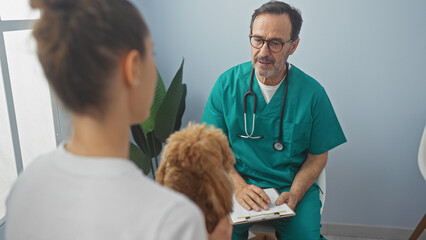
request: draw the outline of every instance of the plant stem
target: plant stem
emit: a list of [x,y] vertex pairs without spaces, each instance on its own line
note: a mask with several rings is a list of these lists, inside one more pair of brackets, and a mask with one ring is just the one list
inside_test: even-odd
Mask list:
[[158,168],[158,160],[157,156],[153,159],[155,159],[156,167],[157,170]]
[[154,181],[155,179],[156,168],[157,170],[158,168],[157,154],[156,147],[156,140],[154,134],[152,134],[151,137],[150,141],[152,148],[154,154],[150,156],[154,156],[155,163],[156,165],[155,170],[153,165],[151,160],[151,166],[153,174]]
[[154,182],[155,180],[155,170],[152,162],[152,158],[151,157],[150,162],[151,171],[153,178]]

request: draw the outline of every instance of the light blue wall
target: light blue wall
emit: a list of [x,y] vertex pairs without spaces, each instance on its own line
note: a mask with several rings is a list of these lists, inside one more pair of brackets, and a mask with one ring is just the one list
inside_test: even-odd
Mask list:
[[[319,1],[298,0],[290,2],[300,9],[304,18],[299,47],[290,61],[315,78],[325,87],[333,103],[349,142],[331,152],[327,168],[327,197],[322,221],[339,223],[407,227],[414,228],[426,210],[426,185],[417,167],[417,153],[421,133],[426,123],[426,1],[419,0],[403,1],[378,0],[374,1],[333,1],[329,0]],[[187,108],[183,123],[190,120],[199,122],[210,91],[217,77],[228,68],[250,59],[250,49],[248,41],[249,22],[252,12],[264,1],[228,0],[203,1],[193,0],[168,1],[135,0],[145,17],[151,29],[155,47],[157,65],[167,85],[178,68],[181,58],[185,56],[184,81],[188,86]]]

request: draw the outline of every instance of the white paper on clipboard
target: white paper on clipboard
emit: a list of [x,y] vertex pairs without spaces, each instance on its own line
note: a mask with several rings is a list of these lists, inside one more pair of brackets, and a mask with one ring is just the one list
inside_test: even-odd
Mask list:
[[232,224],[236,224],[248,222],[253,222],[262,221],[279,218],[286,217],[294,216],[295,212],[289,208],[287,204],[283,204],[279,206],[276,206],[275,203],[279,195],[275,188],[268,188],[267,189],[263,189],[269,197],[271,201],[269,205],[269,210],[264,210],[262,209],[258,212],[251,210],[249,211],[244,208],[236,201],[235,196],[233,196],[233,211],[230,215],[230,217]]

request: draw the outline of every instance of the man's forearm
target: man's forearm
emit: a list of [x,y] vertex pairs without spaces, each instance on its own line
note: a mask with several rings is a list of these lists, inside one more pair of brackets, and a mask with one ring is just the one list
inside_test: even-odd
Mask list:
[[230,176],[233,182],[235,188],[236,188],[247,185],[247,184],[243,178],[241,176],[236,170],[234,167],[232,167],[229,173]]
[[309,154],[298,173],[296,175],[290,190],[291,193],[298,197],[298,203],[302,199],[306,192],[318,178],[326,164],[328,155],[328,152],[324,153],[325,154],[315,155]]

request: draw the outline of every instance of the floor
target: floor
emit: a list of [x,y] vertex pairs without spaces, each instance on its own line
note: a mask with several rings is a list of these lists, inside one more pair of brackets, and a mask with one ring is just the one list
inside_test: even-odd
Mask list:
[[[384,239],[370,238],[352,237],[335,236],[331,236],[328,235],[324,236],[328,240],[387,240],[389,239]],[[419,236],[418,240],[426,240],[426,231],[425,231]]]
[[[338,236],[325,235],[324,237],[328,240],[389,240],[391,239],[374,238],[356,237]],[[269,238],[265,237],[259,237],[251,238],[249,237],[253,237],[255,235],[251,235],[248,237],[251,239],[257,239],[255,240],[262,239],[276,239],[271,237]],[[424,231],[420,236],[418,239],[419,240],[426,240],[426,231]],[[397,239],[396,237],[395,239]]]
[[[323,233],[324,237],[329,240],[407,240],[412,233],[411,231],[397,232],[377,232],[371,233],[367,232],[372,229],[364,229],[361,231],[358,230],[356,234],[354,232],[352,236],[346,236],[351,233],[341,229],[337,232],[332,233],[325,231]],[[270,226],[266,224],[257,224],[250,229],[255,231],[249,233],[249,239],[257,240],[272,239],[276,239],[273,233],[274,229]],[[426,240],[426,229],[419,237],[417,240]],[[332,234],[338,234],[341,236],[335,235],[329,235]],[[265,232],[267,236],[265,239]],[[356,237],[357,235],[362,237]]]
[[328,239],[326,240],[377,240],[379,239],[366,238],[350,237],[333,236],[332,236],[326,236],[324,237]]

